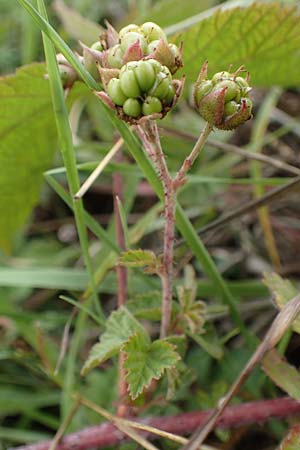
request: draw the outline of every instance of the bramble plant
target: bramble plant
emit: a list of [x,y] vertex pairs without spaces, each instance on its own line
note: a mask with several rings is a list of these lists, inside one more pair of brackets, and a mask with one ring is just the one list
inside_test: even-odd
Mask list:
[[[75,274],[70,288],[62,272],[59,290],[69,290],[73,295],[61,297],[74,306],[74,313],[67,322],[59,355],[37,329],[36,337],[29,342],[41,357],[43,373],[62,390],[61,421],[52,444],[41,444],[41,450],[61,448],[59,441],[82,405],[111,421],[121,432],[143,448],[157,450],[148,440],[148,435],[152,433],[184,446],[184,450],[213,449],[202,445],[232,398],[260,361],[264,370],[281,389],[298,399],[300,388],[300,378],[274,349],[281,340],[288,343],[290,326],[298,333],[300,328],[296,317],[300,310],[300,299],[294,286],[276,275],[266,274],[260,292],[271,291],[280,312],[261,343],[246,326],[239,302],[244,292],[235,295],[203,243],[190,217],[180,203],[190,182],[206,179],[194,169],[205,167],[199,157],[212,133],[225,134],[253,119],[251,93],[253,71],[256,85],[262,85],[267,79],[251,60],[254,53],[247,44],[243,60],[228,51],[228,61],[208,50],[218,38],[211,39],[211,33],[231,25],[238,29],[250,17],[275,17],[274,22],[291,27],[288,21],[295,11],[288,8],[283,16],[270,5],[257,5],[221,12],[200,20],[198,25],[183,22],[182,27],[165,30],[156,22],[130,23],[118,31],[105,20],[106,30],[97,26],[99,37],[85,40],[80,34],[81,54],[73,52],[49,23],[44,0],[37,0],[37,9],[27,0],[18,0],[42,30],[46,65],[21,70],[12,89],[8,83],[8,99],[13,89],[22,96],[22,88],[33,94],[41,89],[40,98],[49,98],[49,88],[54,112],[40,126],[41,131],[47,128],[52,139],[46,144],[55,148],[54,117],[60,143],[63,167],[46,172],[45,178],[58,195],[73,211],[86,278],[84,295],[74,301],[75,292],[82,288],[82,271]],[[189,366],[189,343],[193,342],[202,351],[193,358],[194,369],[205,372],[205,356],[216,366],[224,355],[224,344],[239,333],[246,343],[249,361],[232,386],[213,381],[213,389],[207,393],[202,389],[192,390],[196,379]],[[176,413],[180,402],[194,410],[194,396],[201,407],[215,409],[179,433],[196,431],[190,440],[166,431],[177,432],[176,426],[162,425],[166,432],[160,430],[159,421],[125,420],[148,408],[162,408],[172,401]],[[112,175],[113,219],[105,229],[84,209],[82,197],[103,170]],[[104,156],[99,165],[82,158],[83,165],[77,162],[73,143],[82,141],[77,135],[80,114],[87,107],[86,130],[93,126],[102,139]],[[138,188],[145,197],[149,191],[149,184],[160,201],[131,227],[128,219]],[[185,146],[183,156],[174,148],[164,146],[168,131],[177,140],[185,131],[185,122],[190,121],[198,133],[192,148]],[[118,445],[121,435],[111,432],[110,440],[102,445],[83,431],[61,444],[84,450],[92,447]],[[163,222],[162,247],[152,251],[139,241],[150,233],[153,221]],[[79,358],[83,337],[89,329],[88,318],[96,322],[99,339],[94,345],[85,345],[85,358]],[[218,318],[230,315],[236,327],[228,332],[228,323],[219,335],[210,317]],[[99,291],[117,296],[117,305],[107,312],[99,300]],[[42,102],[29,107],[24,99],[24,112],[38,121],[40,112],[49,107]],[[201,286],[208,294],[199,295],[198,266],[194,269],[186,245],[209,280],[201,280]],[[116,384],[117,394],[104,401],[91,402],[90,397],[110,392]],[[210,220],[207,210],[203,223],[196,190],[190,205],[197,206],[200,225]],[[274,167],[295,172],[295,168],[266,157],[267,161]],[[18,222],[22,222],[38,195],[33,191],[30,205],[19,213]],[[215,307],[202,299],[209,296],[219,298],[224,303]],[[100,247],[90,248],[88,229],[96,236]],[[278,98],[277,90],[265,106],[267,115]],[[56,178],[66,176],[69,192],[65,191]],[[79,171],[92,171],[80,187]],[[186,243],[176,250],[177,239],[176,228]],[[233,44],[225,32],[224,48],[231,50]],[[288,415],[286,403],[283,408],[269,414]],[[237,407],[233,424],[242,416],[242,407]],[[48,162],[40,171],[32,166],[33,177],[50,166]],[[206,40],[198,50],[197,40],[202,33]],[[188,108],[191,119],[182,117],[181,109]],[[75,316],[72,339],[68,342],[69,329]],[[225,442],[227,436],[217,428],[216,435]],[[264,381],[258,375],[257,384],[260,393]],[[280,85],[280,71],[276,70],[273,75]],[[296,441],[299,434],[295,427],[291,437]],[[281,369],[288,373],[287,381],[280,376]],[[266,226],[263,230],[270,242],[270,231]],[[236,360],[227,355],[229,368]],[[188,388],[193,391],[187,400],[184,393]],[[130,158],[122,153],[123,146],[129,150]],[[100,382],[90,387],[93,375]],[[254,385],[251,394],[256,400],[258,394]],[[80,364],[83,383],[78,382]],[[30,76],[37,83],[27,86]],[[38,132],[35,137],[38,147],[41,139]],[[219,170],[227,170],[227,160]],[[170,414],[173,409],[157,409]],[[45,412],[43,422],[51,422]],[[145,436],[136,432],[135,428],[146,432]],[[116,406],[116,415],[108,411]],[[55,8],[64,8],[59,1]],[[103,279],[107,286],[101,291]],[[90,147],[96,144],[91,137]],[[294,390],[290,382],[296,380]],[[141,184],[142,176],[148,183]],[[68,110],[72,106],[71,119]],[[94,330],[89,337],[95,338]]]

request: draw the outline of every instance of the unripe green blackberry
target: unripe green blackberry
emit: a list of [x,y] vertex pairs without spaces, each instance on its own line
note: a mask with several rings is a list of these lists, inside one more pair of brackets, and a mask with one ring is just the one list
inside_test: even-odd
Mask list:
[[123,65],[120,70],[108,68],[101,68],[101,79],[105,90],[96,94],[111,108],[115,110],[122,119],[130,123],[138,123],[140,119],[144,116],[154,119],[158,117],[163,117],[177,101],[183,86],[183,81],[177,80],[172,80],[172,76],[168,68],[159,63],[157,60],[150,59],[146,60],[131,61]]
[[151,115],[156,113],[160,113],[162,110],[162,104],[160,100],[157,97],[147,96],[142,106],[142,112],[144,116]]
[[153,40],[153,41],[149,43],[147,49],[146,54],[149,55],[153,53],[156,49],[159,43],[159,40]]
[[135,75],[134,70],[124,70],[120,75],[120,83],[122,90],[127,97],[130,97],[135,98],[140,96],[141,94],[141,90]]
[[140,28],[141,32],[143,32],[148,42],[152,42],[152,41],[161,39],[161,38],[167,41],[167,38],[163,30],[156,24],[152,22],[145,22]]
[[195,101],[196,104],[199,104],[203,97],[204,97],[211,92],[213,88],[213,84],[211,80],[205,80],[207,81],[203,81],[194,91]]
[[100,52],[104,51],[103,50],[103,46],[100,41],[97,41],[91,45],[91,49],[96,50]]
[[139,42],[141,48],[144,54],[146,54],[147,48],[147,43],[146,39],[143,34],[133,31],[132,32],[126,33],[122,38],[120,41],[121,50],[122,49],[124,53],[128,48],[129,47],[137,42]]
[[204,64],[201,71],[194,89],[194,101],[200,115],[211,125],[224,130],[232,130],[252,117],[252,103],[248,96],[250,89],[247,80],[237,75],[241,72],[242,68],[231,74],[226,71],[216,73],[211,80],[207,80],[207,64]]
[[134,24],[130,24],[122,28],[119,32],[119,39],[121,40],[124,36],[126,34],[130,32],[139,32],[140,28],[138,25]]
[[180,59],[181,57],[179,50],[179,48],[173,43],[169,43],[168,45],[170,49],[173,54],[174,58],[176,58]]
[[123,58],[124,54],[119,44],[118,44],[113,47],[111,47],[108,51],[107,58],[108,66],[111,68],[116,68],[120,69],[123,65]]
[[134,70],[134,73],[139,85],[139,86],[143,92],[147,92],[151,89],[155,82],[156,78],[156,74],[152,64],[147,61],[139,61],[139,63]]
[[162,70],[162,66],[157,60],[153,59],[150,59],[146,61],[149,62],[152,66],[154,69],[156,74],[160,72]]
[[215,73],[211,80],[213,84],[217,84],[216,83],[230,78],[230,73],[226,71],[222,71],[222,72]]
[[228,79],[227,80],[223,80],[217,83],[217,85],[219,89],[224,88],[226,88],[225,97],[225,102],[227,102],[235,99],[236,98],[240,97],[240,90],[238,85],[235,81]]
[[155,84],[149,92],[150,95],[162,99],[167,96],[170,83],[170,82],[166,75],[162,72],[161,72],[156,75],[156,77]]
[[138,99],[132,98],[128,98],[125,102],[123,106],[123,110],[126,115],[130,117],[137,118],[140,116],[141,116],[142,111],[142,107],[140,102]]
[[123,92],[121,87],[120,80],[116,78],[112,78],[109,82],[108,84],[107,91],[108,94],[112,100],[116,105],[121,106],[124,104],[128,97]]
[[163,100],[164,104],[168,106],[172,104],[174,100],[176,93],[175,88],[171,83],[168,88],[168,91],[166,96],[165,96]]
[[225,104],[224,109],[224,116],[227,117],[228,117],[236,113],[239,109],[239,104],[237,102],[233,101],[229,101]]

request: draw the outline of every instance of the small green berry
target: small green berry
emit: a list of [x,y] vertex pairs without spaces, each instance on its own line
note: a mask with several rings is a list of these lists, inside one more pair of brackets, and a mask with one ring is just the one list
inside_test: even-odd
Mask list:
[[134,98],[128,98],[125,102],[123,106],[123,110],[126,115],[131,117],[136,118],[140,116],[142,111],[142,108],[140,103],[139,100],[138,100]]
[[138,63],[140,62],[136,61],[129,61],[129,62],[122,66],[120,70],[120,75],[119,73],[120,77],[125,71],[131,70],[134,70],[138,67]]
[[239,104],[234,101],[228,101],[224,106],[224,117],[228,117],[236,113],[239,109]]
[[161,38],[167,41],[167,38],[163,30],[156,24],[152,22],[145,22],[140,28],[140,29],[144,34],[149,43],[155,40],[159,40]]
[[226,88],[225,97],[225,102],[227,102],[233,100],[238,96],[240,95],[240,91],[237,85],[234,81],[230,80],[224,80],[219,82],[214,86],[219,89],[224,88]]
[[150,95],[162,99],[167,96],[170,83],[169,79],[168,78],[164,73],[161,72],[156,75],[156,80],[154,85],[150,91],[149,92]]
[[171,83],[168,88],[168,92],[164,99],[163,100],[164,104],[166,104],[168,106],[172,104],[176,93],[174,86]]
[[170,43],[168,44],[170,49],[173,54],[174,58],[180,58],[179,48],[174,43]]
[[168,67],[163,65],[161,67],[161,72],[166,75],[166,77],[170,80],[168,81],[172,81],[172,76],[170,71]]
[[120,43],[121,47],[121,49],[125,52],[128,48],[131,45],[137,42],[138,41],[143,52],[145,54],[147,50],[147,42],[144,36],[140,33],[132,31],[133,32],[126,33],[122,38]]
[[246,80],[242,77],[237,77],[236,76],[235,81],[238,85],[240,88],[241,92],[241,96],[247,96],[251,89],[249,86],[249,85]]
[[135,98],[140,96],[141,94],[141,90],[139,86],[138,82],[135,76],[134,70],[124,70],[124,72],[120,74],[120,83],[122,90],[127,97],[130,97]]
[[145,100],[142,107],[142,112],[144,116],[150,115],[156,113],[160,113],[162,110],[162,106],[161,102],[158,98],[150,96],[147,96]]
[[122,28],[119,32],[119,39],[121,40],[124,36],[126,34],[130,32],[139,32],[140,28],[140,27],[135,24],[130,24]]
[[103,50],[103,47],[101,43],[99,42],[101,41],[97,41],[91,45],[91,49],[96,50],[100,52],[104,51]]
[[110,68],[121,68],[123,65],[123,52],[120,46],[120,45],[117,44],[109,49],[107,58],[108,64]]
[[157,74],[162,71],[162,66],[157,60],[153,59],[150,59],[146,61],[149,62],[152,66],[154,69],[156,74]]
[[204,97],[211,92],[213,88],[213,84],[212,81],[208,80],[207,81],[203,81],[199,86],[196,85],[194,93],[195,99],[195,103],[198,104],[199,104],[203,97]]
[[156,77],[155,71],[153,67],[149,62],[145,61],[139,61],[139,63],[135,69],[134,68],[134,73],[138,82],[139,86],[140,87],[142,91],[147,92],[154,84]]
[[151,41],[148,45],[146,54],[149,55],[155,51],[159,43],[159,40],[155,40]]
[[215,74],[212,79],[213,84],[217,84],[215,83],[228,79],[230,79],[231,76],[229,72],[225,71],[223,71]]
[[235,80],[235,82],[241,87],[243,87],[248,88],[249,86],[249,85],[246,80],[242,77],[238,76],[240,77],[236,77]]
[[119,106],[123,106],[124,103],[127,99],[126,95],[123,92],[121,88],[120,81],[120,80],[116,78],[112,78],[108,83],[107,92],[110,97],[115,104]]

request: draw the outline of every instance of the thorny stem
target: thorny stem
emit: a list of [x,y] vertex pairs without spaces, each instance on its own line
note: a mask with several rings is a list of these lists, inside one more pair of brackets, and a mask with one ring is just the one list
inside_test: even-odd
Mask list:
[[162,150],[156,121],[149,120],[145,120],[142,125],[137,126],[137,130],[142,140],[149,157],[153,161],[163,185],[165,205],[165,220],[164,243],[163,263],[161,272],[159,274],[162,281],[162,318],[161,323],[160,338],[165,338],[170,330],[172,302],[172,297],[174,272],[173,261],[174,249],[175,229],[176,194],[178,189],[185,181],[186,174],[191,167],[198,156],[212,130],[212,126],[207,123],[190,154],[186,159],[174,179],[172,179],[167,166],[165,157]]

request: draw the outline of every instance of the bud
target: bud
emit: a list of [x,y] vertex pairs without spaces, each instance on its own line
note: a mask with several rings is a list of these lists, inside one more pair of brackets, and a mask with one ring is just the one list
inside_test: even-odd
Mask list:
[[232,130],[245,122],[252,117],[252,103],[249,97],[250,88],[248,82],[249,78],[249,74],[244,78],[239,74],[244,71],[242,67],[232,74],[226,71],[218,72],[209,80],[207,74],[207,62],[202,67],[197,81],[194,88],[193,96],[196,107],[201,116],[209,123],[217,128],[225,130]]
[[[80,79],[75,69],[73,68],[62,54],[57,54],[56,57],[58,63],[58,67],[63,87],[66,88],[71,88],[75,82],[76,81]],[[78,56],[79,59],[82,63],[82,57]]]

